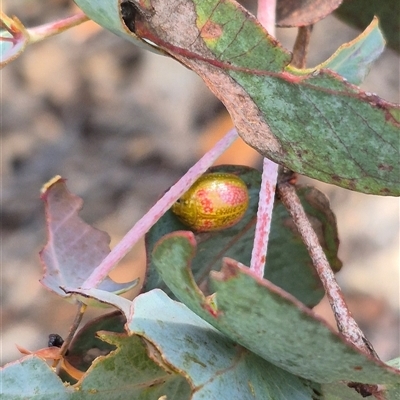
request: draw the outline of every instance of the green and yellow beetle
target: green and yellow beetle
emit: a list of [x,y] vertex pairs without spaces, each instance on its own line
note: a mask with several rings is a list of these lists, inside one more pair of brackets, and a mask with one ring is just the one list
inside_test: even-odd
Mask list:
[[192,186],[172,207],[172,212],[186,225],[191,229],[197,232],[203,232],[223,230],[236,224],[245,214],[249,204],[249,196],[246,184],[242,179],[235,175],[230,173],[206,173],[197,180]]

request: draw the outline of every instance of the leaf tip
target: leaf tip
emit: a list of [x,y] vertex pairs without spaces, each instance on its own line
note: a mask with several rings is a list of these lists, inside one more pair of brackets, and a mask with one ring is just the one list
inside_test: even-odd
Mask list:
[[57,183],[62,183],[66,182],[66,179],[61,177],[60,175],[56,175],[48,181],[43,185],[40,191],[41,197],[43,199],[45,199],[47,193],[50,189],[51,187]]

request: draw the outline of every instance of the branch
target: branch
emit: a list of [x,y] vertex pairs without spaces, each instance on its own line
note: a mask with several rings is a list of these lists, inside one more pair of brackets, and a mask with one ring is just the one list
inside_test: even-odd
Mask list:
[[298,32],[294,46],[293,51],[293,57],[291,63],[291,65],[297,68],[301,69],[306,68],[306,62],[308,51],[311,35],[313,25],[308,26],[299,27]]
[[69,29],[89,20],[89,18],[82,12],[79,13],[61,20],[55,21],[39,26],[32,28],[28,28],[27,31],[29,35],[29,43],[35,43],[41,41],[45,39],[63,32]]
[[69,334],[62,344],[60,351],[60,359],[56,360],[54,365],[53,366],[53,367],[57,367],[56,366],[60,360],[64,357],[67,352],[69,346],[79,326],[85,312],[87,308],[87,305],[79,301],[77,302],[78,308],[78,309],[74,320],[70,328]]
[[320,244],[318,238],[309,221],[295,190],[294,186],[289,183],[284,182],[277,185],[278,194],[291,216],[308,250],[314,266],[323,285],[334,314],[338,328],[342,335],[351,343],[364,353],[377,359],[379,358],[372,346],[361,330],[352,316],[347,306],[340,288],[336,281],[332,270]]
[[[278,173],[278,164],[264,157],[263,162],[263,167],[262,180],[259,195],[259,203],[258,207],[254,241],[250,265],[250,270],[254,272],[258,277],[263,278],[264,274],[269,236],[270,232],[275,195],[275,191]],[[275,36],[276,0],[259,0],[258,5],[258,20],[266,29],[270,35]]]

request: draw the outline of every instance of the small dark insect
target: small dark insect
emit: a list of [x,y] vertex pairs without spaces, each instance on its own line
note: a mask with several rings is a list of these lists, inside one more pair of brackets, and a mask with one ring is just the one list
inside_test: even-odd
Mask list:
[[[63,338],[58,334],[49,334],[48,345],[48,347],[56,347],[61,348],[64,342]],[[68,349],[65,354],[66,355],[68,355],[69,351]]]
[[61,348],[64,342],[64,341],[60,335],[56,334],[49,334],[48,347],[57,347]]
[[123,1],[121,4],[121,15],[124,22],[126,26],[131,32],[135,33],[136,28],[135,26],[135,22],[140,16],[141,15],[137,5],[129,1]]

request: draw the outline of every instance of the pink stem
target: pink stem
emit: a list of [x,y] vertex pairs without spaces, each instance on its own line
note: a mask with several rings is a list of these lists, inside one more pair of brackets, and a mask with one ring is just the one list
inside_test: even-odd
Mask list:
[[84,22],[88,21],[88,17],[82,12],[81,12],[70,17],[32,28],[28,28],[29,38],[30,43],[34,43],[63,32],[63,31],[67,30]]
[[250,268],[258,277],[262,278],[264,274],[269,235],[270,231],[275,194],[278,171],[278,165],[268,159],[264,158],[263,163],[263,168],[262,181],[259,196],[259,201],[255,234],[254,242],[251,259]]
[[[264,274],[267,250],[273,209],[278,172],[278,165],[265,157],[263,163],[263,168],[262,181],[260,191],[255,236],[250,266],[250,270],[254,272],[258,277],[262,278]],[[275,35],[275,22],[276,0],[259,0],[258,5],[258,20],[266,29],[270,35]]]
[[138,241],[164,214],[174,203],[179,198],[190,188],[193,184],[238,137],[236,130],[232,129],[208,152],[195,164],[191,167],[185,175],[164,194],[164,195],[133,227],[113,249],[82,285],[82,289],[89,289],[100,284],[121,259],[127,254]]
[[257,18],[261,24],[267,31],[270,35],[275,36],[276,11],[276,0],[258,0]]

